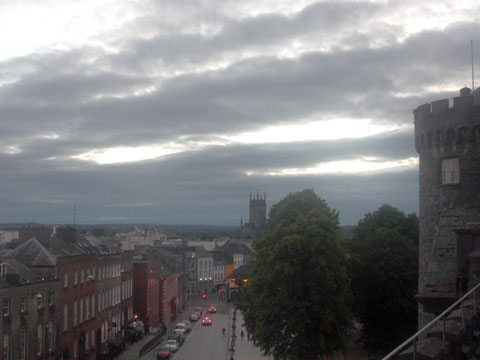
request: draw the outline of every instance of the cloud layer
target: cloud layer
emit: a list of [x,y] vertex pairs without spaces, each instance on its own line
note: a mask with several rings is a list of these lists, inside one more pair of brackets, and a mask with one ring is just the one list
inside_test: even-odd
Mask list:
[[[266,191],[270,206],[290,192],[312,187],[340,212],[342,224],[355,224],[364,214],[387,202],[409,212],[418,210],[418,179],[413,142],[412,110],[424,102],[455,96],[459,88],[470,81],[470,42],[480,31],[479,4],[466,2],[457,7],[449,1],[297,1],[221,1],[132,1],[110,13],[112,1],[86,2],[75,11],[60,1],[50,1],[40,8],[31,1],[23,0],[23,12],[16,6],[2,5],[2,13],[19,19],[3,25],[9,35],[34,30],[26,21],[32,11],[50,10],[52,26],[66,31],[38,34],[18,48],[0,54],[0,221],[70,222],[73,204],[78,204],[80,223],[99,223],[122,219],[129,222],[237,224],[241,215],[248,215],[248,192]],[[286,132],[281,141],[271,136],[281,127],[299,130],[290,140]],[[329,123],[328,136],[322,136],[306,125]],[[359,164],[340,171],[334,164]],[[364,171],[369,163],[378,171]],[[62,23],[54,17],[63,13]],[[95,18],[98,25],[85,20]]]

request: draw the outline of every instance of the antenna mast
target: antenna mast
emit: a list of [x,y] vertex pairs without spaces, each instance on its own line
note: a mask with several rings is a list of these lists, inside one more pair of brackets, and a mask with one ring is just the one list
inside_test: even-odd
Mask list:
[[75,229],[76,223],[76,203],[74,203],[73,220],[73,226]]
[[474,84],[474,63],[473,46],[473,40],[471,40],[471,62],[472,80],[472,93],[475,89]]

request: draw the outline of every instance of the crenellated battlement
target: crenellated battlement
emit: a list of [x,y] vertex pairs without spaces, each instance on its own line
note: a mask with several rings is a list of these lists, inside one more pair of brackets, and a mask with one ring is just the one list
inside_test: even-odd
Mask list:
[[414,110],[415,140],[415,144],[417,152],[434,147],[457,143],[480,142],[480,93],[478,89],[472,94],[469,88],[464,88],[460,90],[461,96],[453,98],[453,103],[450,107],[450,99],[444,99],[425,104],[418,107]]

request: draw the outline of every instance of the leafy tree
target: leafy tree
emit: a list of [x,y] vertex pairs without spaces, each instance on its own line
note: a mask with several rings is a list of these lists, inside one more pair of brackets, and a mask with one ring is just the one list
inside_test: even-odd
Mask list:
[[364,218],[359,221],[354,238],[351,244],[351,256],[349,262],[349,270],[354,298],[355,315],[362,324],[362,334],[360,339],[365,349],[372,353],[388,353],[416,331],[417,323],[417,305],[414,297],[417,291],[418,269],[418,217],[414,214],[406,215],[397,209],[387,205],[383,205],[375,212],[366,214]]
[[260,347],[266,355],[270,355],[277,359],[288,359],[315,360],[344,350],[351,324],[349,285],[347,273],[343,265],[343,256],[339,244],[340,234],[338,226],[338,213],[328,207],[327,203],[316,195],[312,189],[291,194],[272,207],[264,235],[255,242],[255,259],[250,272],[247,284],[243,290],[241,302],[237,305],[242,311],[247,329],[253,336],[255,345]]

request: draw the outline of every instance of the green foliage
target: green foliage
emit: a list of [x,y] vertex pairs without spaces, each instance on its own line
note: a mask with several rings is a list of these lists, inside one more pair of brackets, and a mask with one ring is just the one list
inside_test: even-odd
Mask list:
[[318,359],[324,356],[331,356],[344,349],[351,323],[350,301],[348,276],[342,262],[343,257],[339,244],[338,213],[333,210],[310,189],[290,195],[272,207],[264,236],[255,243],[255,260],[250,272],[248,282],[242,294],[242,300],[237,306],[242,310],[246,326],[253,337],[255,344],[275,359]]
[[388,353],[416,331],[417,323],[417,305],[414,297],[417,291],[418,267],[418,219],[415,214],[406,215],[402,212],[388,205],[384,205],[373,213],[366,214],[364,218],[359,221],[355,236],[351,244],[351,256],[348,265],[354,298],[354,307],[356,316],[363,326],[361,340],[365,349],[372,353]]

